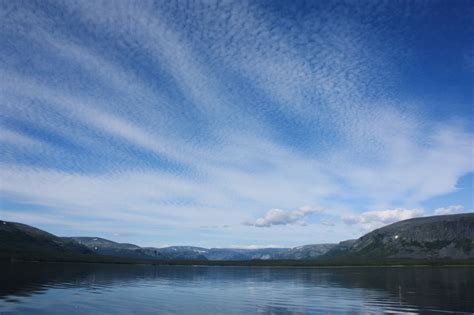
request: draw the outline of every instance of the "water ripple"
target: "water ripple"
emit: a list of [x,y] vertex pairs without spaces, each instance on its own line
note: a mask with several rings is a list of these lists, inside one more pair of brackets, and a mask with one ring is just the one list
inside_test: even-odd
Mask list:
[[119,314],[139,313],[144,314],[244,314],[260,313],[265,314],[370,314],[466,313],[474,311],[474,268],[426,268],[422,269],[406,268],[339,268],[335,269],[287,268],[248,268],[121,266],[108,265],[14,264],[0,269],[0,314]]

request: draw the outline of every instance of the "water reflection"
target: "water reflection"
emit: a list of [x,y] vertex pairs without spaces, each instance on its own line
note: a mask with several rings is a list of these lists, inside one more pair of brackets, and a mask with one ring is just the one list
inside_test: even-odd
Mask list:
[[259,313],[282,314],[348,313],[409,312],[415,313],[452,312],[474,312],[474,268],[287,268],[238,267],[140,266],[85,264],[23,263],[0,264],[0,313],[69,314],[116,314],[141,313],[145,314],[166,313],[206,314],[215,313]]

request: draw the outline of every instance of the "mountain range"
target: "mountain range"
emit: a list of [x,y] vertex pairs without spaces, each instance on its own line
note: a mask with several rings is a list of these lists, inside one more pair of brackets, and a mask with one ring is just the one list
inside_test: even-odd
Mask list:
[[140,247],[136,245],[117,243],[100,238],[90,237],[72,237],[71,239],[86,247],[100,255],[136,258],[186,260],[277,260],[287,260],[314,259],[324,254],[337,244],[321,244],[309,245],[292,248],[265,248],[255,249],[233,248],[207,248],[188,246],[174,246],[158,248],[152,247]]
[[30,226],[19,223],[0,221],[0,258],[24,257],[33,257],[44,254],[54,257],[65,255],[79,255],[83,257],[114,257],[132,260],[172,261],[253,261],[262,260],[335,261],[342,261],[398,259],[432,260],[441,259],[452,259],[461,260],[474,258],[474,213],[425,217],[400,221],[372,231],[355,240],[349,240],[334,244],[317,244],[288,248],[269,248],[253,249],[231,248],[207,248],[188,246],[175,246],[160,248],[146,247],[125,243],[119,243],[97,237],[60,237]]

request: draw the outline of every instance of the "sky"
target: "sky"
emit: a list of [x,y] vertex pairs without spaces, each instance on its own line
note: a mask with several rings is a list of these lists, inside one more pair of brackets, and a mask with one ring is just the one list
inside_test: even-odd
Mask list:
[[374,229],[403,219],[474,211],[474,1],[180,1],[0,1],[0,219],[30,224],[61,236],[94,236],[146,246],[189,245],[209,247],[282,247],[334,242],[358,237]]

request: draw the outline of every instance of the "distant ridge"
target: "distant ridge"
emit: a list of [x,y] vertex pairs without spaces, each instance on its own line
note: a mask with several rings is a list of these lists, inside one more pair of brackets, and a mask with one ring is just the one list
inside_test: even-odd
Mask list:
[[91,250],[100,255],[104,255],[134,258],[164,259],[183,260],[264,260],[289,259],[294,260],[311,259],[315,259],[325,253],[336,244],[323,244],[309,245],[292,248],[269,248],[253,249],[231,248],[207,248],[188,246],[173,246],[160,248],[148,247],[141,247],[131,244],[122,244],[96,237],[72,237],[72,239],[87,247]]

